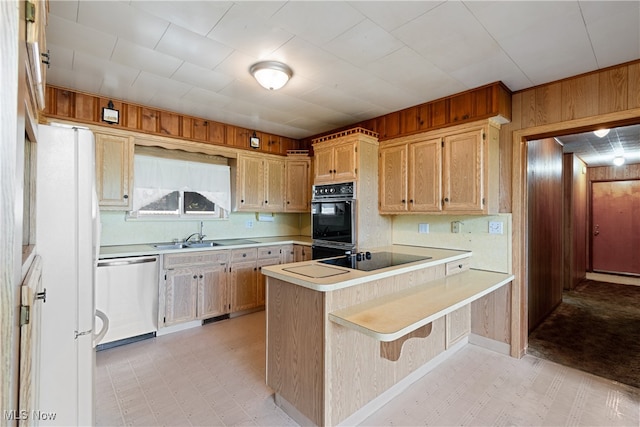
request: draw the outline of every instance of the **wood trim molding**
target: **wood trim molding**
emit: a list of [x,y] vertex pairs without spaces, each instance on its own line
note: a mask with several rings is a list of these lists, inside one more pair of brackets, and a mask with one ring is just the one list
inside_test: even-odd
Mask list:
[[512,242],[513,246],[512,261],[515,276],[512,286],[511,310],[512,314],[511,325],[511,356],[521,358],[525,353],[528,345],[527,266],[527,233],[528,229],[527,216],[527,167],[528,163],[527,154],[527,141],[534,139],[587,131],[603,126],[611,127],[631,124],[640,122],[640,107],[624,111],[567,121],[525,128],[513,131],[512,138],[513,143],[512,162],[512,215],[513,227]]

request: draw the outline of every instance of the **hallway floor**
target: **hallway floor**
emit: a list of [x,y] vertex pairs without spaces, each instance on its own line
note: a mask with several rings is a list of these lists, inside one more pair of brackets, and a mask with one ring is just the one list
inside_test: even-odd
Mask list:
[[[96,409],[97,426],[140,425],[212,426],[216,425],[279,426],[298,425],[274,404],[273,393],[265,384],[265,356],[264,311],[103,351],[97,352]],[[518,360],[472,345],[468,344],[362,423],[367,426],[469,425],[602,426],[640,426],[640,390],[528,355]]]
[[602,282],[593,280],[586,280],[571,291],[564,291],[561,304],[529,335],[528,353],[532,355],[635,387],[640,388],[640,286]]

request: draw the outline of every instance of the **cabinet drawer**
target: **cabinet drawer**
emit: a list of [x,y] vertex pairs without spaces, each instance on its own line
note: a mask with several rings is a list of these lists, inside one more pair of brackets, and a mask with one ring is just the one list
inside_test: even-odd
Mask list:
[[232,250],[231,259],[232,262],[244,261],[248,260],[257,259],[257,248],[246,248],[240,249]]
[[266,247],[259,247],[257,248],[258,254],[258,258],[260,259],[271,258],[280,257],[281,255],[281,247],[279,246],[268,246]]
[[166,269],[184,266],[201,265],[227,263],[229,260],[229,251],[203,251],[199,252],[195,252],[171,254],[163,255],[163,264],[165,269]]
[[465,271],[469,270],[469,265],[470,261],[469,258],[459,260],[450,262],[446,264],[446,275],[450,275],[459,273]]

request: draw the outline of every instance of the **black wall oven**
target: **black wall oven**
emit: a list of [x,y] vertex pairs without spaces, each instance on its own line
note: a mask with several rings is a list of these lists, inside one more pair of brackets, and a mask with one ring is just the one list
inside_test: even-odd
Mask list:
[[312,235],[313,243],[312,247],[313,259],[317,259],[341,255],[355,251],[356,247],[356,236],[355,215],[356,211],[355,182],[320,185],[313,186],[313,197],[311,206],[312,226]]

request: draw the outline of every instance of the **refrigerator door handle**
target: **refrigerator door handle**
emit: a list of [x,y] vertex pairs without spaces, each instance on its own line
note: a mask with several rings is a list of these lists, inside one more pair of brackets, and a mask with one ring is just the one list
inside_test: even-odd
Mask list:
[[100,310],[96,309],[95,313],[97,317],[101,319],[103,323],[103,325],[100,331],[94,336],[93,343],[94,347],[98,345],[101,340],[103,339],[107,332],[109,328],[109,321],[108,317],[105,313]]

